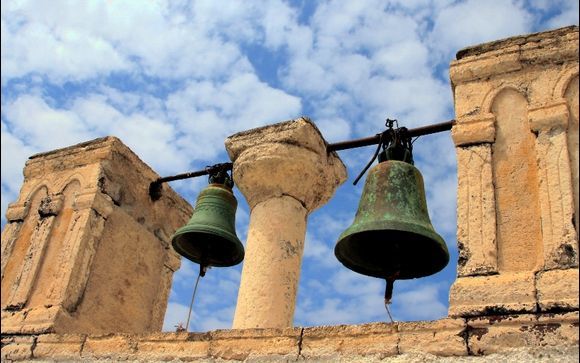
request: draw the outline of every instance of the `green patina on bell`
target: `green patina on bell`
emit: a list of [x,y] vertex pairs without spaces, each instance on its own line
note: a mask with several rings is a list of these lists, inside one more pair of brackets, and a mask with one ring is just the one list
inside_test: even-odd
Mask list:
[[423,179],[418,169],[414,166],[410,150],[392,148],[388,148],[379,156],[379,163],[369,171],[353,224],[342,233],[335,248],[335,254],[339,261],[349,269],[362,274],[389,280],[417,278],[433,274],[443,269],[449,262],[449,253],[445,243],[441,236],[435,232],[428,214]]
[[244,248],[236,234],[235,227],[235,216],[237,205],[237,201],[234,196],[231,187],[228,183],[212,183],[199,193],[193,215],[187,224],[176,231],[172,238],[172,244],[177,253],[202,266],[209,266],[224,267],[236,265],[244,259]]

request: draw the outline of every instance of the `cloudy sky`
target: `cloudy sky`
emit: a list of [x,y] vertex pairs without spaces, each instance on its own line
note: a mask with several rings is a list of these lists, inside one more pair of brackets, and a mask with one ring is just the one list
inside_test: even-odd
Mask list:
[[[454,113],[447,69],[457,50],[467,46],[511,36],[578,24],[578,0],[467,0],[247,1],[105,0],[85,1],[1,1],[1,202],[2,226],[6,208],[18,195],[24,163],[29,155],[108,135],[116,135],[161,175],[174,175],[228,160],[222,143],[229,134],[306,115],[315,122],[329,142],[369,136],[383,130],[385,118],[394,118],[409,128],[453,119]],[[385,321],[387,317],[382,303],[383,281],[353,273],[338,263],[332,251],[338,236],[352,221],[364,182],[352,187],[352,181],[374,152],[373,147],[339,152],[349,171],[349,178],[329,204],[310,215],[295,320],[297,326]],[[396,283],[392,310],[395,320],[437,319],[447,314],[449,288],[455,278],[456,262],[455,217],[456,161],[449,133],[419,138],[415,145],[416,164],[424,175],[431,218],[437,231],[446,239],[452,260],[445,270],[431,277]],[[201,282],[190,329],[196,331],[231,327],[241,272],[240,265],[232,268],[212,269]],[[164,330],[174,330],[177,323],[186,321],[188,306],[198,267],[184,260],[174,279]],[[171,183],[191,204],[206,182],[205,178]],[[245,241],[249,216],[245,199],[238,193],[237,233]]]

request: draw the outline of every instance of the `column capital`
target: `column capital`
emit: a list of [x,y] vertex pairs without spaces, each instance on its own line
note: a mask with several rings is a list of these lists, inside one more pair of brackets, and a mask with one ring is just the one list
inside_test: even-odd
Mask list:
[[226,139],[225,144],[229,155],[234,164],[233,177],[238,187],[246,198],[251,208],[266,200],[284,195],[290,196],[298,200],[310,212],[328,201],[334,193],[337,187],[345,181],[347,176],[346,168],[335,152],[326,153],[326,142],[313,122],[306,118],[302,117],[297,119],[246,131],[232,135]]

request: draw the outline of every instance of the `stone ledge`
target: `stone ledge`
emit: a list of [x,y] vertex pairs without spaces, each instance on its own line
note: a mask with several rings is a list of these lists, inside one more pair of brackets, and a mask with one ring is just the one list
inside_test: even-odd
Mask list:
[[138,335],[116,334],[87,336],[82,334],[2,335],[2,360],[25,361],[32,359],[55,361],[101,361],[105,360],[150,361],[295,361],[310,360],[319,362],[350,361],[409,361],[440,360],[454,362],[476,360],[478,355],[502,358],[518,351],[535,356],[535,352],[544,349],[566,356],[573,356],[578,351],[578,311],[562,314],[530,314],[478,317],[466,319],[447,318],[435,321],[383,323],[279,329],[218,330],[205,333],[157,333]]
[[449,315],[453,317],[466,317],[487,315],[529,313],[536,312],[537,304],[535,293],[535,275],[531,272],[518,272],[498,275],[463,277],[457,278],[450,289],[450,296]]
[[461,50],[457,53],[457,59],[450,64],[450,76],[453,85],[489,77],[493,77],[520,70],[529,65],[558,64],[564,61],[578,61],[578,26],[572,26],[551,31],[516,37],[478,45]]
[[456,55],[456,59],[459,60],[467,57],[478,56],[482,54],[494,51],[501,50],[506,47],[515,46],[520,46],[526,44],[532,44],[556,37],[566,36],[570,33],[578,33],[578,26],[569,26],[549,31],[547,31],[518,36],[498,40],[464,48],[458,51]]

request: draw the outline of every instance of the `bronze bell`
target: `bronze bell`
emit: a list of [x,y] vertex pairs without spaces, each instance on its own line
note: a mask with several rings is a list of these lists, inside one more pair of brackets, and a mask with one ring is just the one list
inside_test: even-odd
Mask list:
[[177,253],[202,266],[209,266],[224,267],[236,265],[244,259],[244,248],[236,234],[235,227],[235,216],[237,205],[237,201],[232,192],[233,182],[228,178],[215,179],[210,178],[210,184],[198,196],[194,212],[188,223],[176,231],[172,238],[172,244]]
[[431,275],[443,269],[449,261],[449,252],[443,239],[434,229],[429,218],[422,175],[413,164],[411,150],[399,147],[388,149],[381,154],[383,160],[369,171],[353,224],[341,234],[335,248],[335,255],[342,264],[353,271],[366,275],[389,280],[416,278]]

